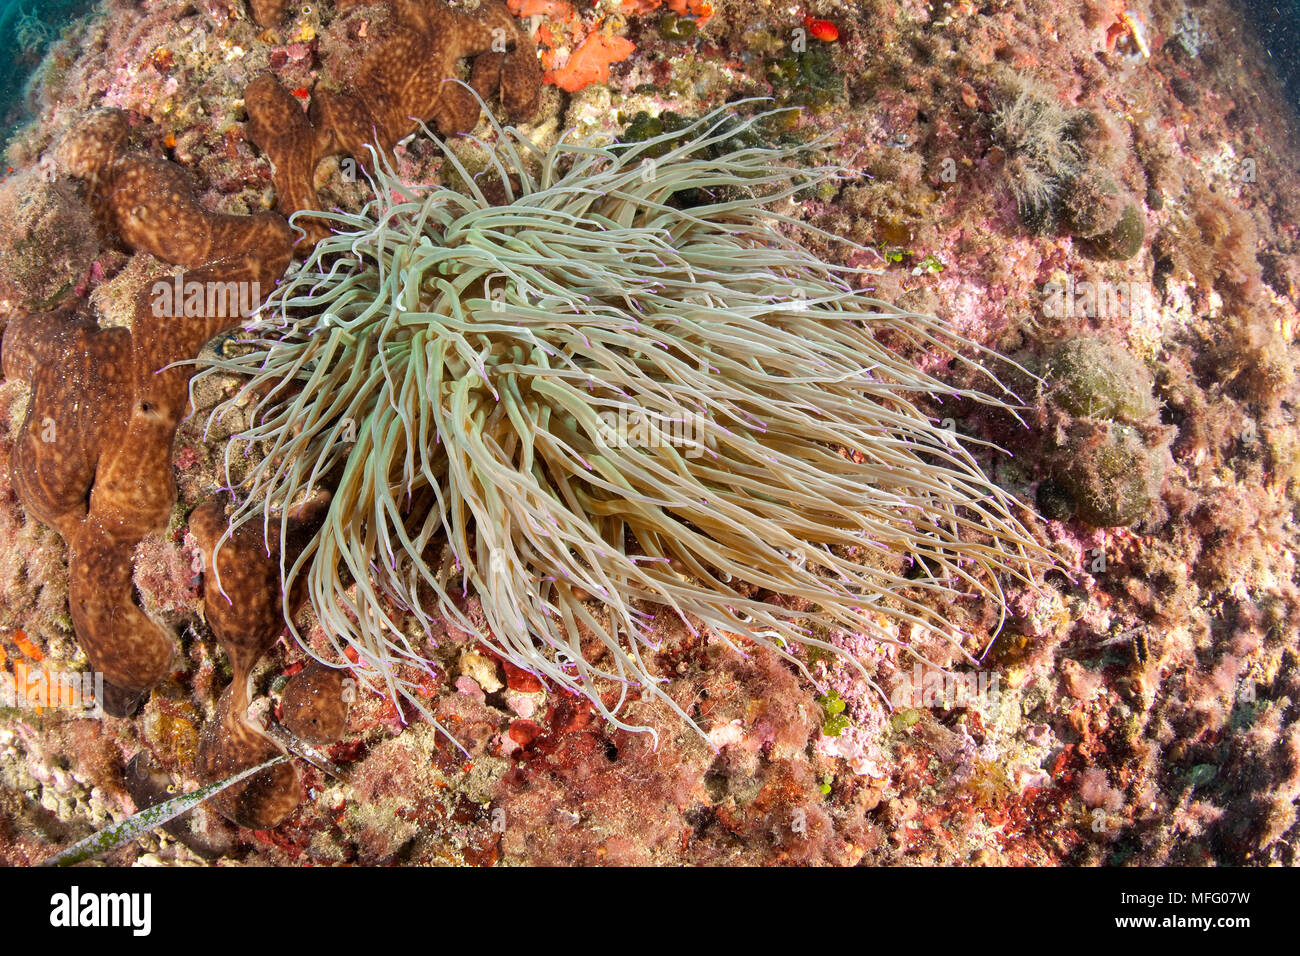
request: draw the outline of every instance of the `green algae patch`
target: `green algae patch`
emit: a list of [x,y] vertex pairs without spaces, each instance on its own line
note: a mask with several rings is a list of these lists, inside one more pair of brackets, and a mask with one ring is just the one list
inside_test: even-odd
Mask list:
[[1077,516],[1088,524],[1098,527],[1116,527],[1132,525],[1146,517],[1153,509],[1164,474],[1161,456],[1146,446],[1137,430],[1129,426],[1110,423],[1080,422],[1071,432],[1068,466],[1061,469],[1058,479],[1073,499]]
[[1159,409],[1153,394],[1153,378],[1142,362],[1116,344],[1095,337],[1079,337],[1064,342],[1053,351],[1047,362],[1048,400],[1073,416],[1137,422],[1149,419]]
[[1108,258],[1114,260],[1128,260],[1137,255],[1142,249],[1145,238],[1145,222],[1141,210],[1134,202],[1125,206],[1116,225],[1108,232],[1094,241],[1099,252]]

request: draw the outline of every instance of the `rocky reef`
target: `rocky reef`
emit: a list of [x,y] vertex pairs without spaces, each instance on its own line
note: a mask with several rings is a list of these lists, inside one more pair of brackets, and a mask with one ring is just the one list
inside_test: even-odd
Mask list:
[[[824,2],[796,14],[761,0],[257,2],[105,0],[58,35],[45,37],[0,188],[0,663],[5,673],[97,671],[105,677],[103,717],[0,700],[0,861],[30,864],[151,800],[148,786],[191,788],[295,747],[312,758],[279,765],[108,860],[336,863],[1295,864],[1300,828],[1296,555],[1300,480],[1295,342],[1300,296],[1296,119],[1256,42],[1224,0],[1092,0],[1071,9],[1031,0],[1002,3]],[[234,378],[190,384],[196,356],[229,347],[243,314],[184,302],[192,285],[271,288],[329,227],[299,210],[360,209],[375,160],[409,184],[491,182],[481,144],[483,105],[547,149],[564,130],[625,140],[750,94],[800,108],[785,133],[834,133],[828,155],[861,175],[783,203],[782,213],[858,245],[812,240],[826,259],[860,267],[863,292],[945,320],[958,334],[1014,360],[1000,373],[1024,403],[1018,414],[957,399],[926,407],[935,420],[978,443],[985,472],[1039,514],[1024,519],[1060,563],[1034,586],[1006,581],[1008,621],[982,600],[937,602],[980,666],[940,649],[931,667],[854,633],[822,635],[859,659],[882,694],[832,653],[797,650],[815,685],[780,655],[655,616],[653,667],[667,696],[705,730],[701,738],[656,697],[629,700],[624,719],[660,729],[657,747],[448,624],[433,636],[409,635],[426,667],[411,672],[427,714],[358,684],[299,593],[280,593],[280,555],[292,561],[321,504],[298,502],[285,537],[256,523],[227,536],[225,462],[245,460],[231,440],[248,422],[206,418],[239,388]],[[925,373],[971,388],[975,374],[922,341],[890,343]],[[463,167],[454,171],[420,134],[420,123],[451,138]],[[305,645],[283,640],[285,611],[296,615]]]

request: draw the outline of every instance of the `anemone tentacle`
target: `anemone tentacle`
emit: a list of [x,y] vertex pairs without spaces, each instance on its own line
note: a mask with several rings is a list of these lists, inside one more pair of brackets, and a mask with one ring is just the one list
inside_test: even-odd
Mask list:
[[[318,213],[334,227],[246,330],[244,354],[214,358],[205,374],[238,373],[245,384],[213,414],[252,405],[251,425],[227,449],[252,448],[262,458],[240,482],[226,475],[240,496],[231,523],[287,521],[293,505],[326,483],[333,495],[326,521],[294,564],[281,566],[287,596],[298,576],[336,652],[352,648],[391,693],[421,705],[395,664],[424,660],[403,627],[411,619],[426,633],[443,617],[521,667],[589,699],[611,723],[632,730],[601,697],[605,680],[657,695],[693,727],[701,729],[661,688],[642,654],[654,647],[647,607],[668,607],[692,628],[771,647],[802,668],[794,644],[847,654],[827,637],[836,628],[906,647],[918,631],[941,636],[974,661],[967,639],[937,612],[935,599],[973,593],[1005,609],[1002,578],[1032,583],[1034,570],[1053,563],[1017,517],[1018,501],[987,478],[969,448],[914,405],[917,396],[957,396],[1010,410],[1012,398],[980,361],[990,354],[926,317],[865,296],[854,287],[863,270],[824,262],[796,237],[813,229],[772,207],[848,172],[834,165],[805,165],[817,146],[733,146],[763,115],[737,120],[730,106],[679,131],[629,146],[560,141],[545,153],[514,129],[497,128],[486,171],[503,186],[506,202],[494,206],[452,150],[438,142],[467,188],[411,189],[377,156],[373,199],[361,213]],[[881,344],[888,337],[943,353],[981,370],[1001,396],[947,385]],[[583,628],[599,638],[605,655],[589,660],[579,643]],[[468,593],[479,598],[486,626],[477,626],[461,607]],[[763,591],[806,602],[806,612],[761,599]],[[685,207],[673,199],[687,189],[705,202]]]

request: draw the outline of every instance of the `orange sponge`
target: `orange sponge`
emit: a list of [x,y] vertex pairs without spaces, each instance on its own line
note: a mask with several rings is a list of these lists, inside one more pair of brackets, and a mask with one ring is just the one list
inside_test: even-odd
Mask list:
[[593,33],[575,50],[563,67],[547,72],[545,80],[568,92],[576,92],[593,83],[608,81],[610,64],[626,59],[636,48],[627,38],[607,36],[601,33]]

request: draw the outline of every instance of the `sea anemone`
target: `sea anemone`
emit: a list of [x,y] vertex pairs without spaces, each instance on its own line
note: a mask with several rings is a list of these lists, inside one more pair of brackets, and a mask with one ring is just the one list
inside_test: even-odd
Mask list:
[[[483,170],[475,177],[446,143],[444,173],[463,188],[408,188],[381,157],[374,157],[374,199],[360,213],[322,213],[334,230],[283,283],[234,348],[223,348],[202,376],[236,373],[246,380],[213,414],[248,416],[225,461],[237,503],[230,522],[286,522],[294,504],[325,486],[332,492],[328,516],[297,561],[282,568],[286,596],[300,577],[324,632],[340,656],[351,648],[365,676],[424,710],[403,663],[426,664],[419,648],[439,617],[476,637],[501,657],[587,699],[615,726],[643,732],[618,718],[626,694],[654,694],[700,731],[653,674],[653,607],[670,608],[692,632],[768,647],[803,669],[797,646],[815,646],[863,665],[834,643],[836,629],[906,647],[923,635],[939,635],[972,661],[972,640],[935,610],[939,599],[976,594],[1004,610],[1002,574],[1031,583],[1035,566],[1050,563],[1015,515],[1019,503],[987,478],[966,446],[912,403],[916,398],[955,396],[1010,410],[1002,398],[941,383],[882,344],[903,343],[961,361],[997,381],[940,322],[863,296],[854,286],[863,271],[824,262],[795,237],[806,227],[773,207],[850,174],[835,165],[799,166],[826,144],[752,145],[764,115],[738,119],[734,104],[664,135],[628,144],[561,141],[545,152],[516,130],[496,127]],[[465,610],[469,594],[482,604],[481,623]],[[255,457],[236,482],[241,449]]]

